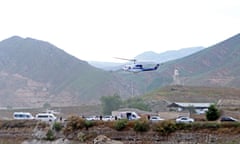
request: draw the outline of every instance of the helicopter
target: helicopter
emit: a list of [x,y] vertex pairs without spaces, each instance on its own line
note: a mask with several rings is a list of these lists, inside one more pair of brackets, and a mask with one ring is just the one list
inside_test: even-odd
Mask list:
[[124,71],[136,73],[148,71],[152,71],[157,70],[160,65],[161,64],[156,64],[154,67],[146,68],[141,64],[136,64],[136,61],[138,60],[134,59],[130,59],[120,58],[116,58],[119,59],[125,60],[130,61],[134,62],[132,63],[134,64],[128,64],[123,66],[122,68]]

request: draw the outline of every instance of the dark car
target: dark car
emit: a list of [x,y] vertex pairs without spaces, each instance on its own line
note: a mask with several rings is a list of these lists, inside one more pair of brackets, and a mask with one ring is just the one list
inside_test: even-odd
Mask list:
[[223,122],[238,122],[238,120],[232,117],[226,116],[222,117],[221,117],[220,121]]

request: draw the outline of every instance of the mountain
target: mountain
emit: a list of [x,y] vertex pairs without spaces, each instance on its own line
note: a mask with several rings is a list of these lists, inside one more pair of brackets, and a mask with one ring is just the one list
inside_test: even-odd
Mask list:
[[[158,53],[151,51],[144,52],[136,56],[135,59],[136,59],[142,63],[147,63],[145,64],[152,63],[161,63],[166,62],[172,60],[178,59],[192,54],[202,50],[205,48],[203,47],[193,47],[189,48],[184,48],[179,50],[175,50],[167,51],[162,53]],[[89,60],[89,64],[93,65],[92,66],[106,70],[115,70],[122,69],[120,68],[124,65],[121,63],[101,62],[91,61],[90,62]]]
[[240,69],[240,34],[237,35],[216,44],[210,47],[198,52],[184,58],[169,62],[165,64],[159,72],[166,77],[171,78],[173,82],[173,77],[174,69],[177,69],[179,73],[177,76],[181,84],[188,85],[196,85],[209,86],[220,87],[218,86],[225,87],[233,87],[240,88],[240,75],[239,77]]
[[121,63],[110,62],[106,62],[92,61],[88,61],[89,64],[97,68],[101,68],[101,69],[109,71],[110,70],[119,70],[123,64]]
[[152,61],[157,63],[161,63],[166,62],[168,61],[177,59],[182,58],[184,57],[192,54],[202,50],[205,48],[203,47],[193,47],[189,48],[185,48],[178,50],[174,50],[168,51],[161,53],[156,53],[152,51],[145,52],[136,56],[135,58],[140,61],[143,60],[143,61],[147,60],[148,61]]
[[106,95],[112,95],[122,89],[122,96],[127,96],[131,95],[131,92],[125,91],[124,78],[119,78],[119,76],[112,73],[101,70],[90,65],[86,62],[78,59],[68,54],[62,50],[47,42],[42,41],[29,38],[23,38],[15,36],[0,42],[0,99],[1,97],[0,106],[19,106],[23,107],[34,106],[38,107],[47,104],[58,106],[73,105],[78,105],[86,103],[94,103],[98,102],[100,97]]
[[131,96],[140,96],[164,86],[174,84],[196,86],[227,87],[240,88],[240,37],[240,33],[230,38],[221,42],[192,54],[179,59],[166,62],[156,71],[146,72],[136,74],[123,72],[105,71],[101,69],[93,67],[86,62],[70,55],[50,43],[30,38],[23,38],[16,36],[7,39],[0,42],[0,107],[41,107],[45,105],[58,106],[63,106],[89,104],[94,104],[99,103],[99,98],[102,96],[118,94],[123,98],[128,98]]

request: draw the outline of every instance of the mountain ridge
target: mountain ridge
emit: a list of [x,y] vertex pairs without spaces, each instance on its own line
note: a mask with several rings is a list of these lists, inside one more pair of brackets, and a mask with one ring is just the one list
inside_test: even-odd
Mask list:
[[[134,57],[138,62],[143,63],[162,63],[173,60],[185,57],[186,56],[190,55],[199,51],[203,50],[204,48],[205,47],[199,47],[181,48],[183,49],[175,50],[171,50],[160,53],[157,53],[153,51],[147,51],[140,54]],[[89,64],[93,65],[92,66],[106,70],[115,70],[120,69],[121,66],[125,64],[123,63],[106,62],[90,61],[89,60]]]
[[[102,95],[112,95],[118,89],[123,89],[124,86],[118,85],[117,81],[114,78],[113,74],[94,67],[88,64],[88,63],[68,54],[62,50],[47,42],[42,41],[29,38],[23,38],[15,36],[0,42],[0,78],[3,79],[0,83],[0,97],[5,97],[6,101],[1,101],[0,104],[5,106],[9,105],[34,106],[41,106],[47,103],[54,105],[78,105],[87,102],[92,103],[96,103]],[[125,95],[131,95],[127,91],[122,93]],[[32,105],[26,101],[33,101]],[[105,88],[109,86],[109,90]],[[17,98],[19,100],[18,104]]]
[[194,47],[184,48],[177,50],[170,50],[160,53],[158,53],[151,51],[144,52],[140,54],[135,57],[136,59],[141,61],[142,60],[146,60],[153,61],[159,63],[161,63],[177,59],[182,58],[184,57],[192,54],[202,50],[204,49],[204,47],[200,47],[200,46],[198,47]]

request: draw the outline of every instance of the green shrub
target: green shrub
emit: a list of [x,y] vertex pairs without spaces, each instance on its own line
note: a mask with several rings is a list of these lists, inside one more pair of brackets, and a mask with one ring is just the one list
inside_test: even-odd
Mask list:
[[[168,135],[173,132],[177,130],[177,128],[176,123],[175,123],[172,121],[162,121],[164,122],[157,123],[153,126],[153,130],[158,132],[162,135]],[[183,126],[186,126],[185,124],[182,124],[178,125],[183,127],[181,127],[182,129],[186,128]]]
[[54,133],[50,128],[46,134],[46,140],[53,141],[55,138]]
[[53,125],[53,130],[57,131],[57,132],[61,131],[62,127],[63,127],[61,123],[57,122],[56,121]]
[[87,129],[94,126],[95,125],[95,121],[93,121],[85,120],[84,124],[86,129]]
[[118,130],[119,131],[123,130],[127,125],[128,121],[127,119],[123,119],[115,121],[114,125],[114,129]]
[[135,131],[139,132],[143,132],[148,131],[150,127],[148,122],[145,120],[137,120],[136,122],[135,120],[134,129]]
[[72,131],[84,128],[85,126],[85,120],[78,116],[72,116],[68,118],[67,121],[67,126],[66,127],[67,131]]
[[206,113],[206,117],[208,121],[213,121],[217,120],[220,116],[220,112],[215,105],[210,105],[210,107],[209,107],[207,112]]

